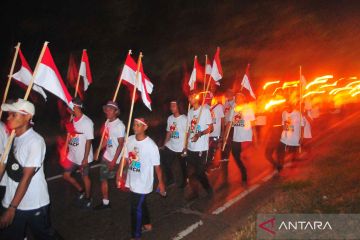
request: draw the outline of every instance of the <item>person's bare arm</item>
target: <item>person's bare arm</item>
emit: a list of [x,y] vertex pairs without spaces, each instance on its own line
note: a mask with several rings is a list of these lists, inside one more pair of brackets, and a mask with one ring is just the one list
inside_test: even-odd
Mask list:
[[0,228],[4,228],[8,226],[12,223],[13,220],[15,215],[15,211],[18,206],[26,193],[27,190],[32,178],[34,175],[35,171],[35,167],[24,167],[23,170],[23,176],[20,181],[17,188],[14,196],[12,201],[11,202],[9,207],[1,217],[0,220]]
[[111,163],[110,170],[112,170],[116,164],[117,160],[119,157],[123,148],[124,142],[124,137],[122,137],[117,139],[118,141],[118,146],[115,152],[114,158],[112,159]]
[[3,163],[1,164],[0,165],[0,182],[4,174],[6,166],[7,165]]
[[158,180],[158,187],[161,195],[164,196],[166,195],[165,185],[163,181],[162,175],[162,171],[160,165],[156,165],[158,166],[155,166],[155,169]]
[[192,140],[191,138],[192,142],[196,142],[200,137],[204,135],[209,134],[213,131],[214,128],[212,123],[210,124],[208,124],[208,128],[203,131],[200,132],[195,134],[192,138]]
[[168,141],[169,141],[171,136],[171,132],[169,131],[167,131],[165,140],[163,146],[165,146]]
[[92,140],[86,140],[85,149],[84,158],[82,162],[82,165],[87,165],[88,163],[88,159],[91,147]]

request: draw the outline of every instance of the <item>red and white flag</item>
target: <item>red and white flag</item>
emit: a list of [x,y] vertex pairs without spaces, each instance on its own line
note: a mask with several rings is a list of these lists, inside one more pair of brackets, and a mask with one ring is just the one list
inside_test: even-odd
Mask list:
[[[32,75],[33,73],[26,60],[20,48],[19,49],[19,55],[21,62],[21,66],[19,71],[15,73],[14,73],[12,77],[17,81],[27,86],[29,85],[32,78]],[[47,99],[47,97],[43,89],[35,84],[34,83],[32,89],[42,95],[45,100]]]
[[194,90],[196,87],[196,80],[198,79],[202,79],[204,74],[204,70],[202,66],[198,63],[197,56],[195,56],[194,61],[193,69],[191,74],[190,77],[189,82],[190,90]]
[[129,53],[127,56],[120,78],[121,79],[126,82],[133,86],[135,86],[135,82],[136,84],[136,88],[141,92],[141,96],[144,103],[151,111],[151,100],[149,96],[149,94],[151,94],[153,90],[153,85],[149,79],[145,74],[143,71],[142,66],[140,66],[140,70],[138,76],[138,80],[136,80],[137,65],[136,63]]
[[212,66],[211,76],[214,81],[218,83],[219,83],[219,80],[223,78],[223,73],[221,64],[220,59],[220,48],[218,47],[216,52],[214,58]]
[[83,78],[84,84],[83,83],[84,89],[85,92],[88,88],[88,87],[92,82],[92,77],[90,68],[89,61],[87,53],[87,52],[84,48],[82,55],[82,57],[79,72],[80,76],[84,77]]
[[205,70],[205,74],[209,76],[210,76],[212,71],[212,67],[210,62],[208,58],[206,58]]
[[48,49],[47,45],[45,51],[40,63],[36,76],[34,76],[34,83],[50,92],[55,95],[63,101],[72,109],[73,105],[72,102],[72,98],[67,89],[57,68],[51,55],[49,48]]
[[249,79],[249,72],[250,64],[248,64],[247,68],[242,81],[241,84],[242,88],[245,88],[254,99],[256,99],[256,97],[252,89]]

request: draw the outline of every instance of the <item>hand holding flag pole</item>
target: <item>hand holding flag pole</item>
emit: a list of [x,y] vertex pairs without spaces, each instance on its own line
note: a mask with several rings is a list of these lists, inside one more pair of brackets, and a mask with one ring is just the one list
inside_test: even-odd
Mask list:
[[[129,116],[126,134],[124,144],[125,152],[126,150],[126,145],[128,140],[131,124],[132,119],[133,111],[135,100],[136,91],[139,79],[139,75],[142,62],[141,61],[143,56],[141,51],[138,58],[136,74],[135,84],[133,89],[131,106]],[[121,180],[122,179],[123,171],[125,160],[125,154],[122,155],[120,166],[119,173],[117,177]]]
[[[19,51],[21,43],[19,42],[18,42],[15,48],[16,49],[15,52],[12,63],[10,70],[10,72],[8,76],[8,80],[6,86],[2,102],[3,105],[5,103],[7,99],[7,95],[10,87],[12,77],[15,65]],[[0,119],[1,119],[3,111],[1,109],[0,112]]]
[[[34,71],[30,82],[27,88],[27,90],[24,97],[24,100],[27,100],[30,94],[32,87],[33,86],[35,77],[37,73],[42,59],[46,49],[49,42],[46,41],[44,44],[39,57]],[[13,140],[15,136],[15,130],[12,130],[12,131],[9,138],[8,139],[5,149],[1,157],[0,164],[4,164],[4,162],[10,150]],[[19,44],[18,46],[20,46]]]
[[[94,160],[98,160],[104,139],[105,139],[106,129],[105,125],[106,126],[108,122],[108,120],[107,119],[104,125],[104,129],[103,129],[101,137],[100,142],[95,155]],[[116,101],[119,91],[122,81],[121,75],[120,74],[117,86],[114,94],[112,100],[114,102]],[[130,55],[132,54],[132,50],[129,50],[128,53]],[[125,65],[126,64],[124,64],[123,69]],[[136,90],[135,86],[134,89]]]

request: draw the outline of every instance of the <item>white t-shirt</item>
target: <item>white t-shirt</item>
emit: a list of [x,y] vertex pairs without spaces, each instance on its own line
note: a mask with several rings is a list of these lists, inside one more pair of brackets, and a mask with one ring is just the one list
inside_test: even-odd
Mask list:
[[129,165],[127,174],[126,185],[132,192],[142,194],[147,194],[153,191],[154,172],[154,166],[160,165],[160,156],[158,148],[154,141],[150,137],[146,137],[144,140],[140,141],[136,140],[135,135],[131,135],[128,139],[126,146],[125,156],[127,157]]
[[212,133],[210,133],[210,137],[219,137],[221,134],[221,119],[225,117],[223,107],[221,104],[218,104],[214,106],[210,109],[211,111],[211,115],[214,129]]
[[[50,203],[47,184],[45,179],[43,163],[46,150],[45,140],[31,128],[18,137],[15,137],[13,149],[15,157],[22,167],[31,167],[40,168],[32,178],[25,194],[18,207],[19,210],[33,210],[47,205]],[[18,183],[14,181],[5,173],[3,178],[6,178],[6,191],[2,203],[5,208],[8,208],[12,201],[18,186]]]
[[[304,116],[303,115],[304,127],[304,132],[303,137],[306,138],[312,138],[311,127],[311,125],[308,119]],[[309,109],[306,113],[310,119],[312,119],[311,112]]]
[[[86,141],[94,139],[94,129],[92,120],[89,119],[84,113],[81,118],[77,121],[73,121],[74,128],[77,133],[71,134],[68,146],[69,146],[69,149],[67,157],[68,159],[76,164],[81,165],[82,161],[84,158]],[[93,153],[92,144],[91,147],[90,152],[88,158],[88,163],[92,162],[93,160]]]
[[233,109],[230,114],[230,118],[233,122],[232,126],[234,127],[233,137],[233,141],[236,142],[241,142],[252,141],[252,137],[253,133],[252,128],[252,121],[255,121],[255,115],[253,110],[248,105],[244,105],[241,111],[237,112]]
[[[5,149],[7,143],[8,137],[8,133],[6,127],[4,123],[0,121],[0,159],[2,155],[2,154]],[[5,179],[7,178],[3,177],[4,178],[0,179],[0,186],[5,186],[6,184]]]
[[[118,118],[111,122],[107,122],[105,126],[106,128],[106,149],[103,156],[106,160],[111,161],[112,161],[115,155],[117,149],[119,145],[118,140],[118,138],[124,138],[125,136],[125,127],[123,123],[120,119],[118,119]],[[120,154],[116,162],[118,163],[119,162],[121,158]]]
[[224,107],[225,122],[227,123],[227,122],[231,121],[230,115],[231,111],[234,107],[235,106],[235,102],[234,100],[230,100],[229,102],[229,100],[225,102]]
[[[285,110],[282,114],[282,123],[283,129],[280,141],[285,144],[291,146],[299,146],[300,133],[301,129],[300,124],[300,112],[296,110],[294,110],[290,113],[286,112]],[[304,122],[302,120],[301,122],[301,126],[304,126]]]
[[170,140],[164,145],[167,147],[171,150],[175,152],[182,152],[184,148],[185,140],[186,128],[187,122],[187,118],[185,115],[181,115],[177,117],[174,117],[174,115],[172,115],[168,117],[167,122],[167,126],[166,131],[171,133],[170,134]]
[[210,124],[212,124],[212,120],[210,111],[208,107],[203,107],[201,115],[198,124],[196,124],[197,119],[200,113],[201,106],[198,109],[194,111],[192,107],[188,113],[189,131],[188,146],[188,150],[193,151],[207,151],[209,147],[209,134],[206,134],[200,137],[196,142],[192,142],[191,140],[192,138],[195,134],[205,130],[209,127]]

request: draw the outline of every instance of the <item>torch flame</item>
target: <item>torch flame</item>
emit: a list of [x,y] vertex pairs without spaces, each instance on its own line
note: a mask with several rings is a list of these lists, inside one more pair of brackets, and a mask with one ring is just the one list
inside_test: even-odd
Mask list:
[[311,82],[306,85],[305,89],[308,89],[313,85],[325,83],[329,80],[327,79],[332,79],[333,77],[333,75],[325,75],[323,76],[315,78],[312,82]]
[[266,82],[263,87],[263,90],[267,90],[265,89],[271,85],[280,83],[280,81],[278,80],[276,81],[274,81]]
[[303,95],[302,98],[304,98],[311,95],[318,94],[322,94],[326,92],[327,91],[324,90],[320,91],[310,91]]
[[281,104],[285,102],[286,100],[287,99],[283,99],[275,100],[271,99],[265,106],[265,110],[269,110],[272,106]]

